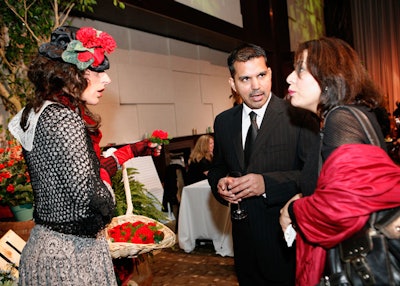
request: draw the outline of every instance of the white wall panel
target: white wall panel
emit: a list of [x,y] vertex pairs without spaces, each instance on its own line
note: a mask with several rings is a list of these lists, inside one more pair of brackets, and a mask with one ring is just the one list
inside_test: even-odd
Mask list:
[[172,137],[176,137],[177,133],[176,126],[177,126],[176,119],[176,112],[174,104],[157,104],[149,105],[141,104],[137,106],[138,112],[138,116],[137,120],[139,127],[139,133],[142,138],[146,133],[150,136],[152,132],[157,129],[161,129],[167,131]]
[[120,64],[117,66],[118,72],[118,81],[120,93],[120,104],[127,104],[150,103],[172,103],[173,101],[172,95],[173,91],[172,72],[166,69],[135,65],[129,65]]
[[188,135],[192,133],[192,129],[197,129],[198,134],[205,133],[208,126],[212,126],[213,119],[212,110],[212,105],[203,104],[201,96],[200,79],[199,75],[179,72],[174,72],[174,85],[175,89],[174,91],[176,112],[178,136]]

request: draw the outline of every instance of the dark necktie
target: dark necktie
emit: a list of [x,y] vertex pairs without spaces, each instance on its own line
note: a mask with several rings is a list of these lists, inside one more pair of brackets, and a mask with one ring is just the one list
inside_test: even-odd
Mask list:
[[248,165],[250,157],[252,152],[252,148],[258,132],[258,127],[256,119],[257,115],[255,112],[251,111],[249,115],[250,117],[250,121],[251,123],[246,137],[244,153],[245,155],[245,162],[246,166]]

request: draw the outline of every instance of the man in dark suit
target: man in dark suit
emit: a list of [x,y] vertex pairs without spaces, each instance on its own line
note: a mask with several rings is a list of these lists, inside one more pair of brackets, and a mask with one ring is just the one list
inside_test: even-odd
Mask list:
[[[248,216],[241,220],[232,219],[232,230],[234,249],[235,269],[241,286],[280,285],[294,285],[295,263],[295,252],[294,247],[289,248],[286,244],[279,223],[280,210],[291,197],[299,192],[300,174],[311,147],[318,139],[318,123],[309,112],[291,107],[289,103],[271,93],[271,82],[272,71],[268,66],[265,51],[260,47],[248,44],[233,51],[227,59],[231,75],[229,82],[233,90],[241,96],[244,102],[218,115],[214,123],[215,144],[213,165],[208,174],[208,179],[215,197],[222,203],[231,205],[232,214],[239,206]],[[256,137],[247,160],[245,160],[245,143],[249,127],[251,123],[249,115],[251,111],[257,113],[257,121]],[[228,175],[233,172],[240,172],[242,176],[237,178]]]

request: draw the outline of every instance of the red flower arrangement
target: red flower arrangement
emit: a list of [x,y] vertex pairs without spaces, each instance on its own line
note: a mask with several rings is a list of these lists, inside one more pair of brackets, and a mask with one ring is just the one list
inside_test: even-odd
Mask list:
[[0,147],[0,205],[5,205],[14,206],[33,202],[33,193],[27,168],[22,152],[22,147],[7,131],[5,140],[0,142],[2,147]]
[[150,138],[149,137],[150,142],[159,144],[163,144],[165,145],[169,144],[169,140],[171,140],[172,139],[168,137],[168,132],[166,132],[162,130],[154,130]]
[[87,68],[91,65],[95,67],[99,66],[104,60],[104,54],[113,52],[117,45],[114,39],[110,35],[103,31],[99,31],[91,27],[82,27],[77,31],[76,36],[76,40],[71,41],[68,45],[66,50],[63,52],[62,57],[65,62],[71,63],[76,65],[79,69],[83,70]]
[[158,229],[160,229],[156,222],[145,223],[141,221],[137,221],[133,223],[131,222],[126,222],[122,224],[116,226],[108,230],[108,234],[112,242],[125,242],[139,244],[145,244],[160,243],[164,238],[164,233]]

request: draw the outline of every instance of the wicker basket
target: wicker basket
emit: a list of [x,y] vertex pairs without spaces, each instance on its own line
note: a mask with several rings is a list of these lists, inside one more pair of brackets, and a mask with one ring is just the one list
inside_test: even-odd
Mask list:
[[[124,186],[127,203],[127,210],[125,215],[114,217],[111,222],[107,227],[106,231],[106,235],[110,250],[112,258],[130,257],[134,257],[154,250],[159,249],[171,247],[175,244],[176,240],[176,236],[174,232],[169,228],[161,223],[155,220],[145,216],[137,215],[132,214],[133,206],[132,207],[131,193],[129,185],[129,181],[125,165],[123,167],[122,171],[123,175]],[[137,221],[141,221],[145,223],[154,222],[159,226],[161,226],[160,231],[164,232],[164,239],[160,243],[146,244],[141,244],[118,242],[112,242],[108,234],[108,230],[118,225],[122,224],[126,222],[135,222]]]

